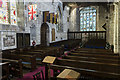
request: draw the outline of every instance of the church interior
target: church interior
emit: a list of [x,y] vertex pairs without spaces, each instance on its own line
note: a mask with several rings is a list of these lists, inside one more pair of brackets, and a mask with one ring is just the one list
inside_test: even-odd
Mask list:
[[0,0],[0,80],[120,80],[120,33],[119,35],[120,29],[120,0]]

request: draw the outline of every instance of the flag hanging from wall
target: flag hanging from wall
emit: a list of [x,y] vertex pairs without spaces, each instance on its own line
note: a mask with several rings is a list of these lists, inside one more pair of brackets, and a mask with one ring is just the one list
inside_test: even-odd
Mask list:
[[57,24],[57,22],[58,14],[54,14],[54,23]]
[[49,11],[44,11],[43,14],[43,22],[49,22]]
[[10,5],[10,9],[11,15],[10,13],[11,21],[12,26],[13,25],[17,25],[17,9],[16,4],[16,0],[11,0]]
[[7,0],[0,0],[0,23],[3,24],[9,24],[8,19],[8,4]]
[[53,12],[52,22],[54,25],[54,18],[55,14]]
[[53,20],[54,18],[53,19],[54,14],[55,13],[50,13],[50,23],[53,23],[55,21]]
[[50,13],[50,23],[52,23],[52,19],[53,13]]
[[37,5],[35,4],[33,5],[29,5],[28,8],[28,15],[29,21],[32,20],[36,20],[37,18]]
[[56,24],[58,24],[58,12],[56,15]]
[[56,14],[54,14],[54,24],[56,24]]

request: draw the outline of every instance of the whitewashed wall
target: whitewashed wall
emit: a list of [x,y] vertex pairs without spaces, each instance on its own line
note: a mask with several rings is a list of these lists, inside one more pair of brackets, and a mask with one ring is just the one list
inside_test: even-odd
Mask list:
[[[16,48],[16,32],[12,31],[0,31],[0,38],[1,36],[0,41],[0,45],[1,47],[0,48],[1,50],[10,49]],[[5,42],[4,38],[7,38],[7,36],[12,36],[13,37],[12,41],[14,38],[14,45],[12,46],[8,45],[10,46],[3,46],[5,45],[4,40]],[[7,44],[12,44],[11,43],[11,38],[10,40],[9,38],[5,41],[7,41]],[[10,42],[10,43],[9,43],[9,42]]]
[[[30,26],[31,28],[33,24],[35,25],[36,29],[36,37],[33,39],[35,40],[37,44],[41,44],[40,37],[41,39],[41,31],[40,33],[41,26],[43,22],[43,11],[49,11],[51,13],[57,13],[58,5],[61,4],[60,7],[61,7],[61,11],[63,15],[62,17],[63,25],[63,32],[57,32],[56,28],[56,24],[48,23],[47,21],[47,23],[49,27],[49,40],[48,42],[52,43],[52,27],[53,28],[55,29],[55,39],[56,37],[55,41],[53,41],[54,42],[64,40],[68,39],[67,38],[67,32],[69,24],[69,22],[67,22],[67,17],[69,17],[69,12],[66,8],[66,6],[63,12],[63,5],[61,1],[59,0],[53,0],[55,1],[54,3],[50,2],[44,2],[45,1],[43,0],[43,2],[36,2],[32,2],[32,4],[37,4],[37,12],[39,16],[38,17],[36,21],[28,21],[28,13],[27,15],[28,11],[27,9],[24,11],[25,13],[24,17],[25,15],[25,32],[30,32]],[[25,2],[24,6],[25,5],[28,6],[29,4],[29,2]],[[31,38],[31,46],[32,44],[33,38]]]

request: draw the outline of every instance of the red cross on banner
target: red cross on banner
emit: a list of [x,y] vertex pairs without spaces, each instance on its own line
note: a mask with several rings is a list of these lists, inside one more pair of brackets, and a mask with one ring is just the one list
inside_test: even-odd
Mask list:
[[29,5],[28,8],[28,13],[29,21],[32,20],[36,20],[37,12],[37,5],[36,4],[34,5]]
[[1,8],[3,3],[2,0],[0,0],[0,6]]

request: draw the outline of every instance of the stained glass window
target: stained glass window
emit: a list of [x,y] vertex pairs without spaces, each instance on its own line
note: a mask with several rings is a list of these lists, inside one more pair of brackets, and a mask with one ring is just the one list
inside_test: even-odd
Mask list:
[[0,23],[3,24],[8,24],[8,5],[7,0],[0,0]]
[[91,7],[86,7],[80,10],[80,31],[96,31],[96,9]]
[[11,0],[10,5],[10,9],[11,15],[10,13],[11,19],[11,24],[13,25],[17,25],[17,9],[16,4],[16,0]]

